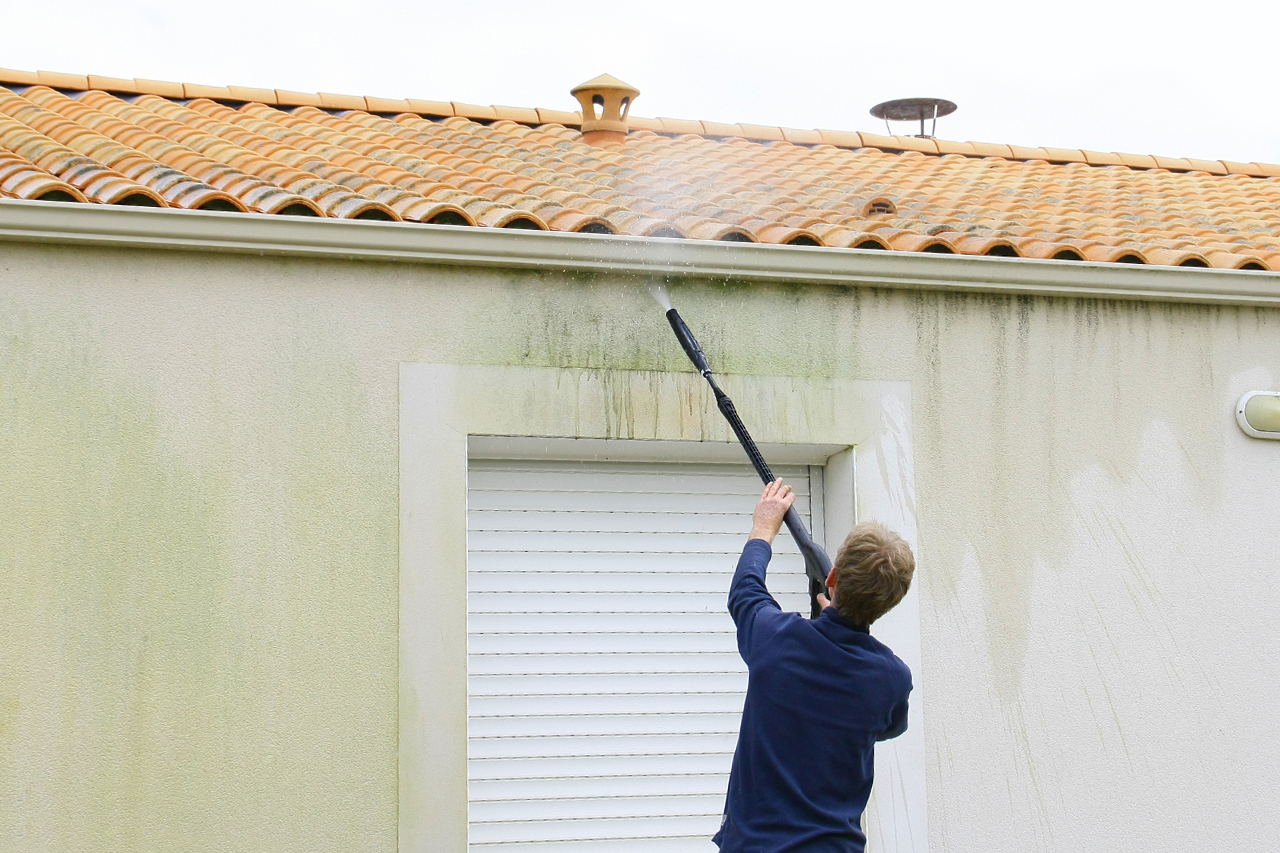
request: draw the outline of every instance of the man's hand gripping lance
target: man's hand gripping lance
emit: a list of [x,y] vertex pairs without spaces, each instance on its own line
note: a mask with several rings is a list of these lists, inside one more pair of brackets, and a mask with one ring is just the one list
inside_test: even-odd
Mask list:
[[[752,465],[765,484],[772,482],[775,478],[755,443],[747,431],[731,400],[716,383],[704,354],[689,329],[671,303],[664,286],[652,285],[649,291],[665,310],[668,322],[689,359],[709,384],[716,398],[718,407],[745,451]],[[793,505],[786,514],[784,522],[804,558],[811,602],[811,619],[819,615],[821,609],[816,597],[825,590],[825,584],[832,565],[828,555],[813,539]]]

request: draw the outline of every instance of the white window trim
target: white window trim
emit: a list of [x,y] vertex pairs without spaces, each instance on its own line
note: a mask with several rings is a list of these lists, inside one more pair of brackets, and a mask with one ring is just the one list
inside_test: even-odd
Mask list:
[[[400,667],[399,838],[403,853],[463,853],[467,845],[466,471],[470,436],[518,436],[592,440],[599,452],[667,451],[673,445],[607,444],[616,439],[682,442],[704,459],[739,452],[702,379],[697,374],[461,365],[402,364],[400,378]],[[825,520],[828,531],[847,530],[856,518],[876,518],[899,530],[917,550],[909,384],[788,377],[727,376],[722,384],[749,419],[753,433],[778,458],[838,450],[826,460]],[[917,583],[901,606],[875,626],[874,633],[889,643],[912,669],[916,682],[907,734],[877,750],[877,788],[866,819],[871,849],[885,853],[923,853],[927,845],[923,716]]]

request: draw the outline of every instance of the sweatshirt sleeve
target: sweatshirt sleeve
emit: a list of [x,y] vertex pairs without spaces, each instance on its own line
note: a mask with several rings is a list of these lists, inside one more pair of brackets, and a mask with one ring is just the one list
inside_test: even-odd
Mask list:
[[739,650],[745,662],[750,665],[753,652],[772,632],[773,625],[782,614],[778,604],[768,591],[765,583],[766,569],[772,554],[771,546],[762,539],[751,539],[747,543],[739,560],[732,582],[728,600],[728,609],[736,625]]
[[904,687],[900,689],[900,697],[891,709],[889,727],[876,739],[882,741],[898,737],[906,731],[908,726],[909,697],[912,687],[910,673],[903,664],[902,668],[906,671]]

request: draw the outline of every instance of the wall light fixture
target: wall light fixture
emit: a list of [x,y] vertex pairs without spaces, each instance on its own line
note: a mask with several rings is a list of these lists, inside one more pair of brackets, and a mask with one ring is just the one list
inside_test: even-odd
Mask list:
[[1262,391],[1252,391],[1243,395],[1238,402],[1236,416],[1241,429],[1247,434],[1255,438],[1280,440],[1280,392]]

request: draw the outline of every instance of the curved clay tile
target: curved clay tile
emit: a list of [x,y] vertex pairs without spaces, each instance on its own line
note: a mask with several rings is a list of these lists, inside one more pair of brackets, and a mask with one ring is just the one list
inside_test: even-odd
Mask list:
[[[1070,247],[1056,241],[1029,237],[1015,237],[1009,238],[1009,243],[1015,247],[1023,257],[1044,260],[1054,259],[1058,255]],[[1083,257],[1083,252],[1073,250],[1078,257]]]
[[23,158],[8,152],[0,151],[0,193],[8,197],[30,200],[72,201],[81,202],[87,201],[86,197],[76,188],[39,169]]
[[[192,209],[220,209],[244,212],[247,208],[232,196],[193,178],[182,171],[165,166],[147,155],[64,117],[64,113],[76,116],[82,120],[98,117],[97,111],[53,90],[43,89],[33,93],[39,100],[39,123],[48,129],[53,138],[96,160],[157,193],[167,205]],[[80,132],[68,132],[69,127],[78,128]]]
[[677,227],[693,239],[741,242],[755,242],[753,237],[740,229],[722,222],[695,216],[682,216],[678,215],[669,218]]
[[[290,116],[279,119],[300,132],[315,133],[335,143],[330,158],[332,162],[340,162],[352,168],[362,169],[365,174],[373,173],[402,187],[411,187],[419,192],[427,191],[420,176],[404,169],[369,158],[341,146],[351,144],[355,139],[347,135],[335,133],[323,125],[310,125],[302,119],[319,115],[330,118],[325,114],[303,108]],[[511,208],[520,192],[505,182],[501,184],[489,183],[489,179],[500,180],[510,176],[498,169],[473,163],[461,163],[470,170],[470,176],[460,172],[451,182],[467,192]],[[598,217],[576,211],[565,211],[566,222],[546,221],[554,230],[579,230],[594,223],[604,228],[609,227]],[[479,215],[482,222],[500,222],[499,228],[520,215],[513,207],[508,213],[488,211]],[[399,161],[400,167],[419,165],[402,156]],[[343,181],[346,185],[368,194],[368,189]],[[408,214],[412,203],[405,203],[410,206],[395,208],[403,214]],[[536,216],[529,221],[535,225],[543,221]],[[530,213],[529,205],[517,205]],[[523,181],[524,185],[532,186],[533,182]],[[263,114],[261,108],[255,113]],[[444,174],[441,179],[449,180]]]
[[925,252],[947,254],[956,254],[956,248],[947,240],[941,237],[907,231],[901,231],[886,238],[891,249],[899,251]]
[[631,210],[621,209],[606,216],[606,220],[615,233],[636,236],[674,236],[687,237],[684,233],[669,222],[642,214]]
[[200,142],[204,135],[102,92],[89,92],[79,100],[113,121],[98,124],[101,130],[122,141],[127,136],[140,152],[196,178],[224,195],[220,196],[199,189],[187,198],[187,206],[202,209],[226,209],[225,205],[264,213],[295,212],[306,209],[315,215],[321,215],[319,208],[306,199],[197,152],[173,139]]
[[825,245],[820,237],[814,232],[804,229],[795,228],[780,224],[763,223],[751,229],[759,242],[766,243],[819,246]]
[[1096,262],[1142,264],[1150,263],[1145,254],[1137,248],[1125,243],[1108,244],[1103,242],[1094,242],[1083,250],[1085,259]]
[[[209,133],[200,147],[205,154],[274,183],[314,203],[313,207],[324,215],[339,218],[378,218],[396,220],[400,218],[388,205],[367,198],[302,170],[286,165],[280,159],[270,160],[241,145],[232,145]],[[154,96],[145,96],[136,103],[173,120],[208,131],[219,130],[226,132],[232,129],[197,112]],[[271,153],[288,157],[302,153],[266,138],[243,131],[242,141],[251,144],[261,140]]]
[[1265,262],[1255,254],[1247,253],[1238,253],[1220,250],[1205,252],[1204,257],[1213,268],[1240,270],[1244,269],[1263,270],[1267,269]]
[[809,230],[821,240],[823,244],[830,247],[847,248],[852,248],[870,239],[876,243],[879,248],[888,248],[888,244],[864,231],[835,224],[821,223],[812,225]]
[[1149,263],[1164,266],[1195,266],[1206,267],[1210,266],[1208,260],[1197,252],[1187,250],[1162,247],[1153,247],[1146,250],[1145,254]]
[[110,204],[148,204],[162,207],[166,204],[157,194],[123,175],[96,162],[12,119],[2,118],[0,122],[0,145],[25,159],[42,170],[55,175],[78,189],[91,201]]
[[[578,130],[554,124],[531,127],[512,120],[535,112],[485,112],[489,125],[459,114],[438,121],[404,111],[392,118],[363,111],[353,100],[340,115],[308,105],[285,110],[252,99],[237,110],[207,97],[184,103],[150,93],[130,102],[104,91],[87,91],[73,98],[48,86],[33,85],[21,96],[0,87],[0,110],[22,129],[0,122],[0,147],[27,156],[23,181],[59,181],[90,200],[382,218],[578,230],[596,227],[629,234],[814,242],[836,247],[871,246],[984,255],[1073,256],[1104,262],[1207,263],[1220,268],[1276,267],[1280,246],[1280,182],[1264,180],[1274,167],[950,142],[887,139],[898,154],[864,146],[875,137],[769,129],[781,142],[765,144],[745,137],[743,126],[719,140],[697,135],[676,139],[646,131],[632,133],[621,147],[595,148],[583,143]],[[384,110],[425,109],[424,102],[371,101]],[[170,96],[218,95],[232,90],[191,87]],[[315,97],[293,102],[321,104]]]
[[949,237],[949,241],[956,252],[960,254],[971,255],[987,255],[996,245],[1010,245],[1007,241],[987,235],[959,234]]
[[547,231],[551,230],[547,223],[535,214],[510,208],[493,205],[478,218],[479,223],[490,227],[507,228]]

